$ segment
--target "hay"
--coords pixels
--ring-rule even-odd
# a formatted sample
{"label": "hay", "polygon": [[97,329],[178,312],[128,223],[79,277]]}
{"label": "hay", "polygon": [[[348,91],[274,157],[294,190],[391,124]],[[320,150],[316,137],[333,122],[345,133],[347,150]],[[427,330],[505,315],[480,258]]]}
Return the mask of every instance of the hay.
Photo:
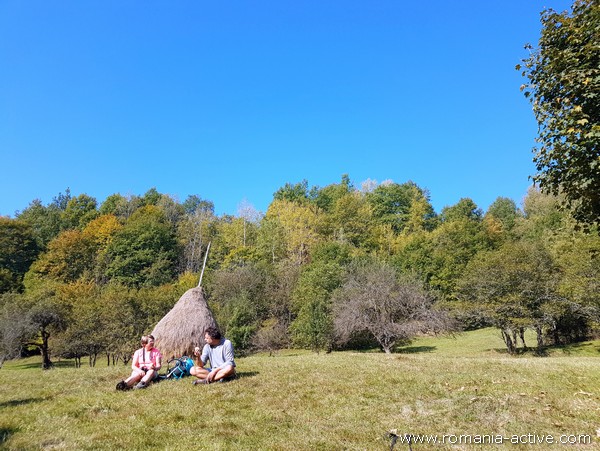
{"label": "hay", "polygon": [[164,360],[176,357],[180,357],[184,355],[192,356],[194,347],[204,345],[204,332],[207,327],[217,325],[204,297],[202,288],[198,287],[187,290],[174,306],[158,323],[152,332],[155,339],[155,345],[161,352]]}

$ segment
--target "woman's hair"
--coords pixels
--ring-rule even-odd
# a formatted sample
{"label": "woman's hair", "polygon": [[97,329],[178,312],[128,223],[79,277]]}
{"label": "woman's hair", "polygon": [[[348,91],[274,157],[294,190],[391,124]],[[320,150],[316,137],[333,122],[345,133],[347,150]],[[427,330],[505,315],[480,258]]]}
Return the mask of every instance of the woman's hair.
{"label": "woman's hair", "polygon": [[223,337],[222,336],[219,330],[215,327],[211,326],[212,327],[208,327],[205,331],[205,334],[207,334],[213,339],[220,339]]}
{"label": "woman's hair", "polygon": [[141,337],[141,343],[145,345],[146,344],[150,341],[154,341],[155,339],[153,335],[145,335]]}

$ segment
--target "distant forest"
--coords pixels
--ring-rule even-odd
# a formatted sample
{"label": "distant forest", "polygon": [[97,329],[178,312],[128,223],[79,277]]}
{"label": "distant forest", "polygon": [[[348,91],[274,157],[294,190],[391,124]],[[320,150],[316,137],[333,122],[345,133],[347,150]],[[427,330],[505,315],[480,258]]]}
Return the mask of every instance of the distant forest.
{"label": "distant forest", "polygon": [[[153,188],[139,196],[111,195],[100,204],[88,194],[59,193],[47,206],[36,199],[14,218],[0,217],[0,361],[41,349],[47,367],[56,356],[88,358],[92,366],[100,355],[112,363],[129,358],[139,336],[150,331],[186,290],[197,285],[209,241],[211,245],[202,285],[218,324],[239,353],[295,347],[324,351],[376,347],[389,352],[420,334],[440,333],[491,326],[498,328],[510,354],[530,345],[541,353],[546,345],[577,341],[597,334],[600,308],[600,239],[597,228],[580,228],[560,198],[531,189],[519,207],[511,199],[500,197],[484,212],[468,197],[435,213],[426,190],[411,182],[374,184],[357,189],[345,174],[339,183],[313,188],[305,181],[280,187],[263,215],[248,204],[241,204],[237,215],[215,216],[213,202],[191,194],[183,203]],[[524,343],[524,330],[534,330],[537,343]]]}

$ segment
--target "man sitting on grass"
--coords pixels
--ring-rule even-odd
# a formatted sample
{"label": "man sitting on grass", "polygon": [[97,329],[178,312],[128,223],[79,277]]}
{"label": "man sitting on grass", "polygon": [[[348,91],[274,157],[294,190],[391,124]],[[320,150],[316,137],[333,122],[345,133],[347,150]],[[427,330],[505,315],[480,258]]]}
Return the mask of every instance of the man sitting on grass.
{"label": "man sitting on grass", "polygon": [[[234,379],[236,376],[233,347],[231,342],[223,337],[220,332],[216,327],[210,327],[206,329],[204,338],[206,343],[200,354],[200,347],[195,347],[194,354],[198,360],[198,365],[190,369],[190,374],[199,378],[193,381],[194,384],[208,384],[219,381],[223,382]],[[204,367],[209,360],[210,362],[210,367]]]}

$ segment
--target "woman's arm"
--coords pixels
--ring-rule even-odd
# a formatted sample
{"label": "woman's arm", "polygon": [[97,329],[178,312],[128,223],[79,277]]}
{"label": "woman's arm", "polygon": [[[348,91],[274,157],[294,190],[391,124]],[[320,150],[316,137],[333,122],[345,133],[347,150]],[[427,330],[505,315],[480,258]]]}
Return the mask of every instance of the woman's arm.
{"label": "woman's arm", "polygon": [[158,370],[161,368],[162,364],[162,356],[160,352],[157,352],[153,370]]}
{"label": "woman's arm", "polygon": [[132,363],[132,370],[139,370],[139,355],[138,351],[135,351],[133,356]]}

